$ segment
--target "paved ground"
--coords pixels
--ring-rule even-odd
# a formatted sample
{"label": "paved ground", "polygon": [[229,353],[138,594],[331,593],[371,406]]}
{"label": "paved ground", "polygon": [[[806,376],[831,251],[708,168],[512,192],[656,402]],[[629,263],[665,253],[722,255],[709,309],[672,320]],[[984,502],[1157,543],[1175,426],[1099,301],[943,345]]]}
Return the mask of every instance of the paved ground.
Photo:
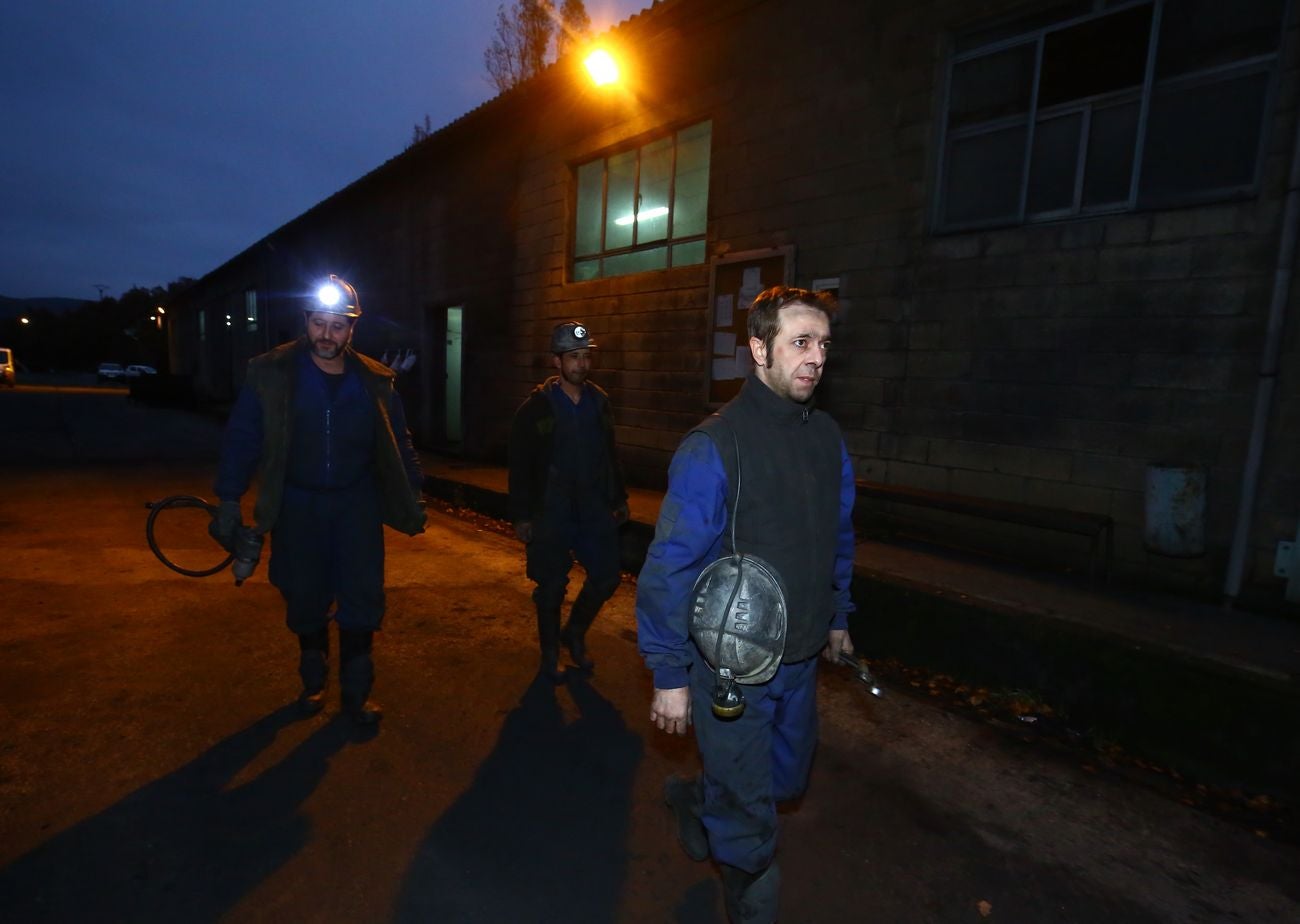
{"label": "paved ground", "polygon": [[[721,922],[715,870],[680,855],[658,795],[663,776],[695,766],[691,745],[653,731],[646,718],[650,683],[635,654],[632,582],[625,582],[592,633],[597,674],[557,689],[533,684],[533,629],[518,543],[476,522],[438,514],[422,537],[389,540],[389,617],[378,644],[378,697],[389,711],[377,737],[359,737],[333,713],[298,722],[287,707],[296,691],[293,642],[280,624],[278,597],[261,571],[241,589],[223,575],[196,581],[165,570],[144,547],[144,501],[183,491],[206,494],[215,429],[181,416],[129,407],[120,394],[28,394],[0,395],[0,415],[26,428],[0,454],[0,734],[0,919],[19,921],[158,921]],[[827,669],[821,679],[823,739],[809,793],[783,820],[784,921],[1277,922],[1300,920],[1300,851],[1081,767],[900,694],[874,701],[846,673]],[[90,432],[114,439],[106,461],[96,461]],[[167,462],[148,459],[164,443]]]}

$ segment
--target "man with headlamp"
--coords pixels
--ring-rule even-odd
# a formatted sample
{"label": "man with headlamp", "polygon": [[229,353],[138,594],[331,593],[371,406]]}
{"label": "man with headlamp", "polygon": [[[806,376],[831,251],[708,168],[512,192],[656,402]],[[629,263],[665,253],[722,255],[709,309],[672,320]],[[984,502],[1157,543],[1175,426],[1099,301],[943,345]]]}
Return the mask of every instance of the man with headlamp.
{"label": "man with headlamp", "polygon": [[298,636],[302,690],[297,703],[305,715],[322,710],[328,675],[330,620],[338,624],[340,693],[343,711],[361,726],[374,726],[383,713],[369,697],[375,679],[371,644],[384,616],[384,524],[412,536],[424,530],[423,476],[391,369],[352,348],[353,329],[362,312],[355,288],[332,274],[303,313],[304,335],[252,359],[227,425],[215,487],[220,503],[215,532],[233,532],[241,523],[240,499],[258,474],[258,494],[254,510],[254,528],[271,536],[270,580],[284,596],[287,627]]}

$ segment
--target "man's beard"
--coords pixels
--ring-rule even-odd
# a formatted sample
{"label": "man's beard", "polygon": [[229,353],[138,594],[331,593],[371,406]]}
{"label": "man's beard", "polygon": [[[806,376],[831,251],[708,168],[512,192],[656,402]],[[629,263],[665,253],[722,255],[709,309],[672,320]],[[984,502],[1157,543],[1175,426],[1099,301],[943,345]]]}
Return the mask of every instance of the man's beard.
{"label": "man's beard", "polygon": [[344,346],[329,340],[316,340],[312,345],[314,353],[320,358],[326,360],[331,360],[337,357],[341,352]]}
{"label": "man's beard", "polygon": [[579,370],[567,371],[561,370],[562,378],[571,385],[575,387],[581,387],[584,383],[589,374],[588,371]]}

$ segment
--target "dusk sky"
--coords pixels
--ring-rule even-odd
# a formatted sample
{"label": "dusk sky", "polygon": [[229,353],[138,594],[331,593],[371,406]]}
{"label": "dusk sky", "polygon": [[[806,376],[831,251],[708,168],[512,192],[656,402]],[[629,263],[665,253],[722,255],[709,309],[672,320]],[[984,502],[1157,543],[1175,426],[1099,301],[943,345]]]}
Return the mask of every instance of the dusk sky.
{"label": "dusk sky", "polygon": [[[16,0],[0,5],[0,105],[6,137],[0,151],[0,296],[98,298],[97,284],[116,297],[133,287],[163,285],[181,276],[202,276],[262,237],[402,151],[427,113],[435,130],[493,97],[482,55],[492,36],[497,0],[200,0],[194,4],[165,0]],[[595,32],[604,29],[651,5],[651,0],[586,0]]]}

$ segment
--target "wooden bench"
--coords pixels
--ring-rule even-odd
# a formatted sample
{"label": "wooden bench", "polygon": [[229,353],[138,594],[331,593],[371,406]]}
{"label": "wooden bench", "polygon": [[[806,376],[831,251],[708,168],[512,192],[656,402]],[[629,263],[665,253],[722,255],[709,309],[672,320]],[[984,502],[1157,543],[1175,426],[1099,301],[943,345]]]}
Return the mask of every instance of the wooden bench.
{"label": "wooden bench", "polygon": [[948,512],[1085,536],[1090,540],[1089,578],[1096,578],[1098,554],[1105,552],[1102,563],[1104,579],[1109,580],[1113,553],[1114,520],[1107,515],[954,494],[895,484],[889,484],[857,479],[857,497],[927,507]]}

